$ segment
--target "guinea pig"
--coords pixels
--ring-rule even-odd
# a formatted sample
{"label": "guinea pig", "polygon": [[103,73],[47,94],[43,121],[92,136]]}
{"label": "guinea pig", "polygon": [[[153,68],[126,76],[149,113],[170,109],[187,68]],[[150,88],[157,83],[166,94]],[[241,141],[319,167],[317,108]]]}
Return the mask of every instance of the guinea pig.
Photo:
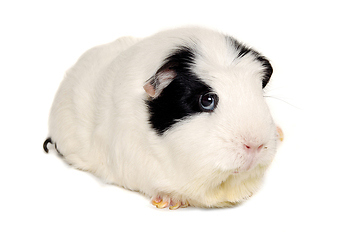
{"label": "guinea pig", "polygon": [[143,39],[128,37],[120,38],[113,42],[93,48],[84,53],[73,67],[68,70],[56,94],[49,117],[49,138],[43,143],[44,150],[48,153],[48,143],[54,143],[57,150],[69,164],[79,169],[91,172],[108,183],[115,184],[131,190],[138,191],[151,198],[152,204],[159,208],[175,209],[188,206],[203,207],[221,207],[232,206],[249,198],[257,191],[263,180],[264,174],[275,155],[280,133],[275,124],[263,96],[265,87],[268,83],[273,71],[270,62],[258,52],[246,46],[230,36],[212,30],[196,27],[190,27],[164,31]]}

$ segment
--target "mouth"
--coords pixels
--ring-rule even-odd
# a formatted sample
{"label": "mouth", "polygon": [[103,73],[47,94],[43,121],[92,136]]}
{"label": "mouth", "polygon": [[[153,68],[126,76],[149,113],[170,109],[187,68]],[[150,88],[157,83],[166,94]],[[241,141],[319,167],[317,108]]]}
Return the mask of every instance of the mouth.
{"label": "mouth", "polygon": [[241,166],[233,170],[232,169],[232,174],[238,174],[242,172],[246,172],[251,170],[255,168],[257,164],[257,162],[255,158],[251,158],[244,162],[243,163]]}

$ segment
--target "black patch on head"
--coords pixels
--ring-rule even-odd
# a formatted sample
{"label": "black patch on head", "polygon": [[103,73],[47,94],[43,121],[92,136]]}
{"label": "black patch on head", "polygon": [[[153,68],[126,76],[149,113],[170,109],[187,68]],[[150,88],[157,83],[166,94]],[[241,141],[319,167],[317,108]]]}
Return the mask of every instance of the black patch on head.
{"label": "black patch on head", "polygon": [[185,47],[181,47],[166,59],[163,66],[170,66],[170,69],[176,71],[176,76],[172,81],[161,93],[157,98],[146,101],[150,115],[149,122],[159,135],[161,135],[173,125],[180,120],[192,115],[203,112],[205,111],[199,106],[199,100],[202,95],[213,91],[210,87],[205,84],[202,80],[191,71],[193,64],[194,66],[195,55],[192,49]]}
{"label": "black patch on head", "polygon": [[270,63],[266,58],[256,51],[246,46],[230,36],[226,36],[227,41],[229,41],[238,53],[237,58],[241,58],[246,55],[250,53],[254,55],[259,62],[261,62],[261,63],[264,68],[264,75],[262,81],[262,88],[266,88],[265,87],[268,83],[273,72],[273,69]]}

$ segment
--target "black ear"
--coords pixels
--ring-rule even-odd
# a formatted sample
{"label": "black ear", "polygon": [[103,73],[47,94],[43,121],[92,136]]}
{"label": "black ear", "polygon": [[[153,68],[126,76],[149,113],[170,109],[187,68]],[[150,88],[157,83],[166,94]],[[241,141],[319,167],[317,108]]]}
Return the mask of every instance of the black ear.
{"label": "black ear", "polygon": [[258,60],[262,63],[262,65],[264,68],[263,72],[264,72],[263,78],[262,81],[262,88],[266,88],[265,87],[268,83],[270,80],[271,76],[273,72],[273,69],[270,63],[266,58],[262,56],[258,56],[257,59]]}
{"label": "black ear", "polygon": [[176,76],[176,72],[173,68],[173,67],[171,63],[167,63],[158,70],[155,75],[150,78],[150,79],[146,81],[145,85],[143,87],[146,92],[149,96],[153,98],[157,98],[161,93],[171,82]]}

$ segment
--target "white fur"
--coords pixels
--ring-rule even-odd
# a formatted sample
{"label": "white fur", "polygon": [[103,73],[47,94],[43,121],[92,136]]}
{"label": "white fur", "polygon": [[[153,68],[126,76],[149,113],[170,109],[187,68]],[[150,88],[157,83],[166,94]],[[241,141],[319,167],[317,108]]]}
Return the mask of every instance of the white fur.
{"label": "white fur", "polygon": [[[266,169],[273,158],[276,150],[276,129],[268,108],[264,101],[261,86],[261,65],[250,53],[238,61],[235,52],[226,40],[223,34],[200,28],[186,28],[166,31],[141,40],[125,37],[108,44],[96,47],[87,51],[67,73],[57,93],[51,111],[49,123],[49,135],[57,145],[59,150],[70,164],[77,168],[89,171],[108,182],[142,192],[151,197],[162,195],[189,202],[192,206],[211,207],[227,206],[247,199],[258,189]],[[196,115],[179,122],[162,136],[158,136],[151,128],[148,121],[148,111],[144,100],[149,98],[143,87],[146,81],[155,74],[167,56],[177,45],[187,45],[196,48],[199,54],[196,58],[195,72],[216,92],[220,100],[215,112]],[[257,145],[263,144],[267,148],[253,156],[247,153],[243,143]]]}

